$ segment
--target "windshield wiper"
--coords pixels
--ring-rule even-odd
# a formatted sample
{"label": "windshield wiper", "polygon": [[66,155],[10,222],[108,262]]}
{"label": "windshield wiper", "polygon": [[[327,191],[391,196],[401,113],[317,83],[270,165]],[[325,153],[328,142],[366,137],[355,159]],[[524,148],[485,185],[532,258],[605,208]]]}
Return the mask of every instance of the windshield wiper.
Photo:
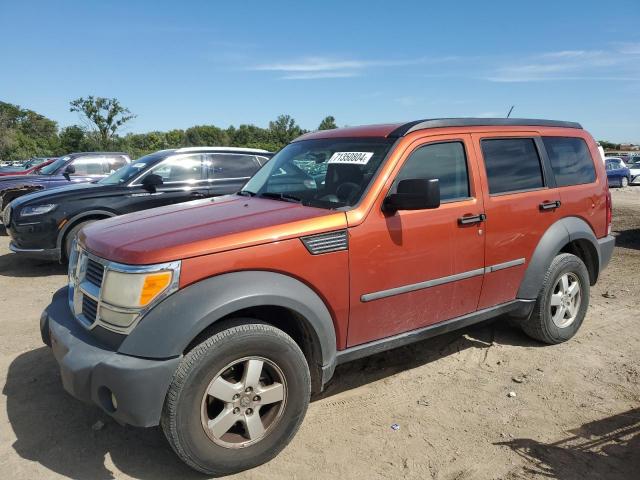
{"label": "windshield wiper", "polygon": [[265,192],[258,195],[259,197],[268,198],[296,203],[301,203],[302,199],[298,197],[292,195],[274,192]]}
{"label": "windshield wiper", "polygon": [[252,197],[256,195],[256,193],[248,190],[242,190],[238,192],[237,193],[237,194],[243,196],[247,196]]}

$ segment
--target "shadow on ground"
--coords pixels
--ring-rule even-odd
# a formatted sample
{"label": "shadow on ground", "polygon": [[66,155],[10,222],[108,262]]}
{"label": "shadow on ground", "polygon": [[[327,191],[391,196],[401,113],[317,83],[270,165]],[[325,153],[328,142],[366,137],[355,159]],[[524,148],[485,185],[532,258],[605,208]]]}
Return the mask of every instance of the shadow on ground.
{"label": "shadow on ground", "polygon": [[[57,365],[48,348],[43,347],[18,356],[10,365],[3,393],[7,398],[8,417],[17,439],[13,447],[22,458],[39,463],[52,471],[70,478],[105,480],[115,478],[106,463],[107,454],[119,470],[130,476],[141,479],[200,479],[205,478],[181,463],[170,448],[159,428],[141,429],[120,426],[96,407],[84,404],[70,397],[62,388]],[[336,371],[334,379],[322,398],[392,375],[400,371],[417,367],[469,348],[488,348],[498,336],[500,343],[527,345],[534,344],[518,331],[495,322],[438,337],[340,366]],[[104,422],[104,427],[98,430],[91,429],[99,421]]]}
{"label": "shadow on ground", "polygon": [[628,230],[623,230],[616,234],[616,246],[626,248],[640,250],[640,229],[630,229]]}
{"label": "shadow on ground", "polygon": [[585,424],[580,428],[570,431],[571,436],[553,443],[545,443],[530,439],[515,439],[511,441],[496,443],[510,448],[528,462],[526,471],[536,477],[556,478],[566,480],[604,479],[611,480],[628,480],[640,477],[640,407],[623,413]]}
{"label": "shadow on ground", "polygon": [[14,253],[8,253],[10,254],[0,255],[0,275],[10,277],[42,277],[56,275],[64,275],[67,271],[66,266],[62,265],[58,262],[27,258]]}

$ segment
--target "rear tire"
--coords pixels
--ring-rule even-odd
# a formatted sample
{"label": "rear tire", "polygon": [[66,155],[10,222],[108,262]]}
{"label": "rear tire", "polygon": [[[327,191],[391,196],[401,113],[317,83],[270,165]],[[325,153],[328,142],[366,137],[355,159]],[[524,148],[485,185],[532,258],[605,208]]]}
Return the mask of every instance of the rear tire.
{"label": "rear tire", "polygon": [[72,246],[75,239],[80,230],[84,227],[98,220],[89,220],[80,223],[71,228],[67,233],[63,243],[64,249],[62,261],[66,262],[69,260]]}
{"label": "rear tire", "polygon": [[586,314],[589,302],[589,290],[590,286],[587,268],[581,259],[572,254],[564,253],[555,257],[546,273],[542,286],[530,318],[520,322],[520,326],[527,335],[535,339],[548,344],[558,344],[566,341],[573,337],[580,327]]}
{"label": "rear tire", "polygon": [[293,339],[280,330],[247,318],[247,323],[223,331],[205,340],[190,351],[182,360],[174,376],[165,400],[161,421],[161,425],[167,439],[179,458],[192,468],[209,475],[227,475],[258,466],[274,458],[290,441],[297,431],[306,413],[311,393],[310,373],[305,357]]}

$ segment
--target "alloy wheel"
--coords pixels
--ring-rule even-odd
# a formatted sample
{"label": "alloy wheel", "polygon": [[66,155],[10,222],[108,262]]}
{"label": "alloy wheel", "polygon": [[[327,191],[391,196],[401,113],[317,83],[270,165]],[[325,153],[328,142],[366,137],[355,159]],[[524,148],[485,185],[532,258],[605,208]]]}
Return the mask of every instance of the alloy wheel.
{"label": "alloy wheel", "polygon": [[566,328],[574,322],[578,314],[581,303],[581,291],[580,282],[577,276],[571,271],[560,276],[553,288],[549,305],[550,312],[553,323],[559,328]]}

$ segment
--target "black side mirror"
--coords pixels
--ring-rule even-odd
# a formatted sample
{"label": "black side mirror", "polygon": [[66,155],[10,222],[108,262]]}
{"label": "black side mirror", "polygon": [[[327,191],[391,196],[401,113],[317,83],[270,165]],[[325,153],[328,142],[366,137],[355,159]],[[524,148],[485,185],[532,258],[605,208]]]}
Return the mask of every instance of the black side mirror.
{"label": "black side mirror", "polygon": [[63,176],[68,180],[70,180],[70,175],[75,174],[76,170],[74,165],[72,164],[70,164],[66,166],[63,172]]}
{"label": "black side mirror", "polygon": [[142,187],[152,193],[156,192],[157,187],[163,184],[163,180],[161,176],[156,174],[149,174],[143,178],[142,183]]}
{"label": "black side mirror", "polygon": [[411,210],[434,209],[440,207],[440,191],[438,179],[406,179],[399,182],[397,188],[397,193],[390,194],[385,199],[383,205],[383,211],[392,214],[400,210]]}

